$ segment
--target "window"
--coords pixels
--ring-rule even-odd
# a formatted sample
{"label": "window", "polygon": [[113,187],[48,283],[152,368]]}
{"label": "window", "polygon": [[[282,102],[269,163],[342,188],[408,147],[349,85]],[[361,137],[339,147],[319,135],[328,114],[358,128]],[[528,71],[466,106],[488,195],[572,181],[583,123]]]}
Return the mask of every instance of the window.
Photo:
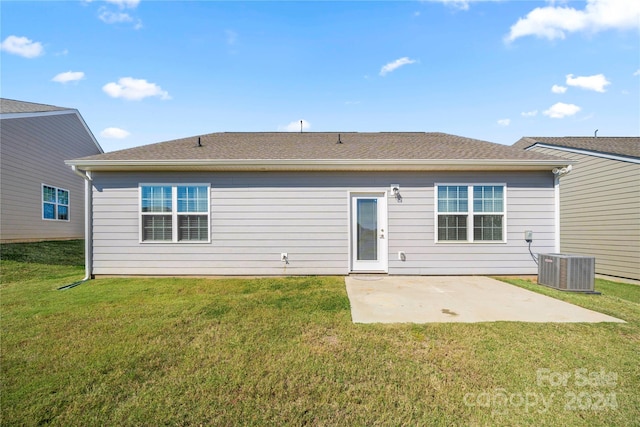
{"label": "window", "polygon": [[69,221],[69,191],[51,186],[42,184],[42,218],[45,220],[56,220]]}
{"label": "window", "polygon": [[209,193],[209,185],[194,184],[190,185],[145,185],[140,185],[141,229],[141,241],[148,242],[209,242],[209,208],[210,204]]}
{"label": "window", "polygon": [[[437,241],[441,242],[446,241],[480,242],[485,241],[504,242],[505,190],[505,185],[437,185],[436,205]],[[469,194],[473,198],[469,203]]]}
{"label": "window", "polygon": [[438,216],[438,240],[455,241],[467,241],[467,223],[468,201],[468,190],[467,186],[452,186],[438,186],[438,200],[437,204]]}

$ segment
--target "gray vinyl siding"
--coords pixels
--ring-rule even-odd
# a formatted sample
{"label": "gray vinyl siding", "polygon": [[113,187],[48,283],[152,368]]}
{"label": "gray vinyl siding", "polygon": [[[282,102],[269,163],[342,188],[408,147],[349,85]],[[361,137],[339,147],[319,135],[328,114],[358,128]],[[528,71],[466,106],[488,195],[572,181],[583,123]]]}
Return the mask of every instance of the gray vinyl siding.
{"label": "gray vinyl siding", "polygon": [[[524,230],[534,230],[534,252],[552,252],[554,245],[554,199],[553,178],[551,172],[501,173],[179,173],[137,173],[133,174],[96,172],[93,180],[94,275],[344,275],[350,272],[350,192],[388,191],[391,183],[400,185],[402,202],[388,195],[389,273],[421,275],[457,274],[535,274],[537,270],[524,241]],[[480,183],[507,183],[507,243],[434,243],[434,184],[443,182]],[[141,243],[139,239],[139,183],[211,183],[211,243]],[[282,252],[289,254],[289,265],[279,260]],[[398,261],[397,251],[406,251],[406,261]]]}
{"label": "gray vinyl siding", "polygon": [[[59,114],[22,118],[3,118],[0,123],[0,168],[1,172],[0,187],[0,237],[2,241],[52,240],[57,239],[84,238],[84,181],[63,163],[66,160],[100,153],[92,138],[75,112],[70,110],[68,114]],[[69,221],[42,220],[42,184],[62,188],[69,191]]]}
{"label": "gray vinyl siding", "polygon": [[560,184],[561,218],[560,226],[561,248],[562,252],[596,256],[596,273],[640,280],[640,164],[545,148],[535,148],[534,151],[564,157],[577,162],[569,174],[561,178]]}

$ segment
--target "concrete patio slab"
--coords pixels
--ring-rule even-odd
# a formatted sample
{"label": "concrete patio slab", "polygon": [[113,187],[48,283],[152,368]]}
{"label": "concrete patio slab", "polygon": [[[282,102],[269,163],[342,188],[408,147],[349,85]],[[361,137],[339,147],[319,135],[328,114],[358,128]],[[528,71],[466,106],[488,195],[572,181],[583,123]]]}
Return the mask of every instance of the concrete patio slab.
{"label": "concrete patio slab", "polygon": [[351,305],[352,319],[354,323],[425,323],[458,322],[464,323],[506,321],[537,322],[625,322],[619,319],[483,276],[358,276],[345,277],[346,286]]}

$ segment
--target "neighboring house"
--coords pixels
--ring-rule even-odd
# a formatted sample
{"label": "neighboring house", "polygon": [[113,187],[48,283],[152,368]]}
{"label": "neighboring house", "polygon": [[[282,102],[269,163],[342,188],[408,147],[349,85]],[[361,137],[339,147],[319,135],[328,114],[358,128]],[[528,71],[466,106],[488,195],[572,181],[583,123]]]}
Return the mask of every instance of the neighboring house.
{"label": "neighboring house", "polygon": [[575,162],[572,171],[561,178],[560,195],[561,217],[560,232],[561,252],[596,256],[596,273],[640,280],[640,137],[525,137],[515,143],[514,147],[536,153],[559,156]]}
{"label": "neighboring house", "polygon": [[5,242],[68,239],[80,239],[84,237],[84,182],[63,163],[66,159],[104,153],[77,110],[0,98],[0,241]]}
{"label": "neighboring house", "polygon": [[569,164],[563,159],[502,145],[439,133],[217,133],[144,146],[68,161],[69,165],[87,173],[93,188],[93,258],[87,262],[88,275],[343,275],[360,272],[420,275],[485,274],[537,274],[537,269],[524,239],[526,230],[533,230],[533,249],[538,252],[557,251],[555,180],[552,170]]}

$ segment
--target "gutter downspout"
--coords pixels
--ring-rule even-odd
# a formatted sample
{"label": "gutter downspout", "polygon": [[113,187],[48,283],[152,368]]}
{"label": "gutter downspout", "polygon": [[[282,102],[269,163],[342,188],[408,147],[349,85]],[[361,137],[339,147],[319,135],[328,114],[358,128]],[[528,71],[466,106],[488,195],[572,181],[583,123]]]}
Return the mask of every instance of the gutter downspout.
{"label": "gutter downspout", "polygon": [[555,233],[554,252],[556,253],[560,253],[560,178],[568,174],[572,169],[572,164],[562,168],[553,168],[554,180],[555,206],[554,213],[554,229]]}
{"label": "gutter downspout", "polygon": [[85,183],[85,233],[85,277],[79,281],[58,288],[58,290],[63,290],[72,288],[81,284],[91,279],[92,277],[92,224],[91,217],[92,195],[92,178],[88,172],[79,170],[74,164],[71,167],[74,173],[82,177]]}

